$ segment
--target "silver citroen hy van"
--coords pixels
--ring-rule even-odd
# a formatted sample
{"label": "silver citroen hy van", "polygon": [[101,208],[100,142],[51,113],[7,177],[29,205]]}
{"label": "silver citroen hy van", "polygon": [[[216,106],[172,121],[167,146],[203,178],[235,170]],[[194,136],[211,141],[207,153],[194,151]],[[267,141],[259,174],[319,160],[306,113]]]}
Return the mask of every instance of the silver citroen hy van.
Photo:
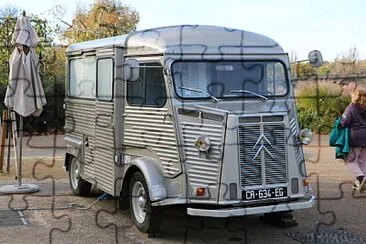
{"label": "silver citroen hy van", "polygon": [[[188,215],[215,217],[221,218],[288,211],[311,207],[314,197],[309,194],[302,145],[311,142],[312,134],[307,130],[299,130],[288,56],[277,42],[265,36],[251,32],[214,26],[172,26],[139,31],[126,35],[74,44],[67,48],[67,74],[65,108],[66,115],[65,130],[66,145],[65,168],[69,173],[71,189],[75,195],[89,195],[92,186],[119,199],[120,208],[130,208],[133,222],[141,232],[157,232],[162,224],[164,207],[168,205],[184,205]],[[315,65],[322,61],[318,52],[313,52],[309,61]]]}

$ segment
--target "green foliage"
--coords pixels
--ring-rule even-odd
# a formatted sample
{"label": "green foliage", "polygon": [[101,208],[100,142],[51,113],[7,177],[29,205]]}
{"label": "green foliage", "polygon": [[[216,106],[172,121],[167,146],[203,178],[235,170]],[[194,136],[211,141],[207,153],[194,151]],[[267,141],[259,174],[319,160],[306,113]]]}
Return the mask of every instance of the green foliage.
{"label": "green foliage", "polygon": [[30,117],[24,118],[24,130],[28,132],[35,133],[55,132],[59,132],[63,130],[64,122],[65,119],[64,114],[63,106],[64,100],[65,88],[64,82],[65,78],[64,74],[60,75],[56,75],[50,76],[44,79],[43,82],[44,91],[46,96],[47,104],[43,107],[43,111],[40,117]]}
{"label": "green foliage", "polygon": [[335,120],[341,115],[346,107],[351,102],[350,94],[347,89],[343,88],[339,85],[331,81],[302,81],[296,86],[295,91],[297,99],[297,110],[301,129],[302,128],[308,128],[313,131],[319,133],[329,133],[331,130]]}
{"label": "green foliage", "polygon": [[15,27],[16,21],[16,19],[12,16],[8,16],[0,19],[0,83],[7,83],[8,79],[9,67],[9,59],[14,48],[11,44],[12,33],[13,33]]}
{"label": "green foliage", "polygon": [[315,68],[311,67],[310,63],[296,63],[292,64],[292,69],[294,73],[293,75],[296,77],[301,78],[306,78],[311,76],[316,75],[317,72]]}
{"label": "green foliage", "polygon": [[337,56],[332,62],[324,61],[323,65],[317,68],[313,68],[308,62],[297,62],[297,57],[295,52],[291,52],[290,56],[292,75],[294,77],[301,80],[307,79],[312,76],[319,75],[319,76],[334,75],[341,75],[362,74],[366,74],[366,60],[359,60],[359,54],[357,48],[354,46],[349,49],[349,50],[341,52]]}
{"label": "green foliage", "polygon": [[[54,30],[49,26],[47,22],[34,15],[27,15],[33,27],[40,39],[40,42],[36,48],[36,52],[39,59],[41,78],[47,101],[47,105],[43,109],[43,111],[40,117],[31,117],[24,118],[24,130],[28,132],[42,132],[59,131],[63,129],[64,121],[64,112],[62,107],[64,99],[65,62],[64,47],[53,46],[51,37]],[[19,11],[16,9],[0,9],[0,98],[4,99],[7,86],[9,70],[9,59],[15,47],[11,43],[12,36],[16,23]],[[3,103],[0,103],[0,110],[6,109]]]}
{"label": "green foliage", "polygon": [[317,74],[321,76],[329,75],[332,74],[332,70],[334,66],[333,63],[331,63],[327,61],[326,60],[323,64],[323,65],[318,68],[317,69]]}
{"label": "green foliage", "polygon": [[[3,13],[0,19],[0,83],[7,83],[8,79],[9,69],[9,60],[12,53],[15,47],[11,44],[12,36],[16,24],[17,18],[11,13],[7,14],[7,15]],[[42,54],[46,53],[50,47],[53,40],[50,37],[53,30],[47,23],[47,21],[41,20],[38,16],[34,15],[29,15],[28,17],[33,27],[40,39],[40,42],[36,48],[36,52],[42,59]]]}

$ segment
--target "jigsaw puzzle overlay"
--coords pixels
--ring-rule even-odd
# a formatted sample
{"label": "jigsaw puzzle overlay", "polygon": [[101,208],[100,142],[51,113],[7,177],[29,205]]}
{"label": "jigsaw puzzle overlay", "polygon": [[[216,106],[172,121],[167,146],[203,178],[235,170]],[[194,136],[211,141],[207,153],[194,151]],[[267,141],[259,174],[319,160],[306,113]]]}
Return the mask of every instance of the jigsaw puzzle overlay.
{"label": "jigsaw puzzle overlay", "polygon": [[[119,210],[120,201],[116,198],[110,199],[99,190],[95,189],[86,197],[78,197],[73,195],[69,187],[68,174],[63,171],[66,149],[63,133],[50,133],[46,136],[30,133],[24,138],[23,181],[38,184],[41,188],[40,193],[21,195],[0,195],[1,211],[22,211],[28,224],[18,228],[12,227],[0,226],[0,241],[6,243],[25,241],[32,243],[40,242],[59,243],[147,243],[318,243],[365,243],[364,222],[366,213],[363,206],[366,195],[352,189],[353,177],[342,160],[336,160],[334,148],[329,147],[328,136],[315,132],[313,143],[304,147],[305,161],[301,161],[297,166],[300,173],[308,176],[315,200],[312,208],[291,212],[298,225],[280,229],[277,223],[261,219],[257,215],[223,218],[196,217],[187,215],[185,206],[164,207],[164,221],[158,236],[143,234],[135,228],[129,210]],[[161,71],[160,80],[165,78],[167,82],[156,81],[155,87],[164,86],[167,91],[175,89],[181,98],[195,99],[201,97],[206,99],[197,101],[202,108],[202,101],[209,102],[209,106],[214,109],[224,104],[223,92],[240,88],[232,97],[241,97],[239,106],[242,111],[254,112],[253,104],[247,104],[246,99],[256,100],[260,105],[265,104],[269,114],[277,112],[278,104],[269,98],[277,93],[281,98],[285,85],[267,94],[256,93],[245,87],[258,85],[262,80],[264,73],[254,61],[248,63],[241,55],[243,63],[239,66],[246,76],[236,88],[226,87],[225,83],[211,83],[206,87],[175,87],[167,72],[171,71],[173,77],[183,83],[186,79],[183,66],[178,69]],[[223,42],[216,51],[220,57],[212,60],[210,47],[200,43],[192,43],[186,34],[200,26],[182,26],[174,44],[169,47],[181,51],[187,48],[196,48],[201,54],[202,62],[219,62],[221,71],[232,67],[223,65],[224,54],[234,49],[238,49],[242,55],[246,53],[246,32],[242,32],[238,39],[229,44]],[[126,104],[125,109],[143,111],[144,107],[141,103],[154,107],[159,112],[162,106],[170,106],[172,91],[165,96],[147,97],[140,94],[125,99],[132,104]],[[107,106],[84,115],[83,119],[96,121],[95,134],[109,127],[114,116]],[[139,151],[151,147],[152,134],[156,147],[166,144],[166,135],[141,133]],[[99,157],[96,150],[110,150],[98,145],[98,139],[88,137],[84,158]],[[55,99],[47,101],[47,112],[54,114],[52,125],[62,123],[64,118]],[[66,134],[71,134],[81,123],[86,131],[91,128],[78,117],[65,117],[67,122],[76,126],[65,127]],[[148,37],[152,45],[161,43],[159,29],[136,33],[136,36]],[[196,116],[192,106],[183,103],[180,113],[192,117]],[[232,199],[230,192],[230,184],[220,183],[224,199]],[[294,97],[287,97],[283,104],[287,111],[294,110]],[[171,59],[164,60],[164,67],[169,67],[172,61],[178,62],[186,58],[182,53]],[[214,188],[209,188],[205,196],[207,200],[215,199],[217,193]],[[202,131],[207,130],[207,125],[202,118],[194,126]],[[126,82],[124,89],[137,89],[138,81],[134,84],[116,79],[115,82]],[[296,146],[292,138],[292,134],[287,132],[285,145]],[[96,87],[86,85],[90,90],[81,91],[86,95],[91,94],[95,96]],[[162,124],[172,124],[174,117],[165,115],[162,120]],[[278,140],[277,128],[273,128],[268,140]],[[255,160],[257,155],[241,149],[247,154],[245,160]],[[178,128],[182,131],[189,131],[193,127],[187,123]],[[221,142],[223,147],[234,146],[220,140],[213,150],[219,148]],[[237,130],[236,126],[227,125],[227,134]],[[40,121],[43,126],[50,122],[31,117],[30,121]],[[13,182],[11,177],[1,181],[1,186]],[[83,162],[83,167],[93,167],[93,161]],[[176,162],[172,157],[168,163],[173,169]],[[315,78],[307,82],[315,84],[323,82]],[[238,30],[225,28],[223,32],[232,33]],[[106,168],[97,170],[108,170],[109,159],[105,159]],[[316,103],[320,103],[324,97],[315,97]],[[228,107],[226,113],[235,112],[234,108]],[[110,144],[117,150],[123,150],[112,142]],[[185,145],[178,144],[177,152]],[[146,93],[154,93],[153,86]],[[356,80],[355,84],[360,87],[364,86]],[[123,170],[123,160],[118,166]],[[317,116],[324,116],[319,109]],[[124,180],[118,178],[116,185]],[[10,168],[14,168],[16,163],[11,163]],[[153,75],[146,71],[142,75]],[[222,152],[218,151],[218,155],[222,158]],[[76,108],[68,106],[66,110]],[[254,142],[254,147],[261,147]],[[185,186],[186,192],[191,191]],[[247,89],[251,92],[240,91]],[[137,123],[142,121],[133,120]],[[289,205],[288,211],[292,210]]]}

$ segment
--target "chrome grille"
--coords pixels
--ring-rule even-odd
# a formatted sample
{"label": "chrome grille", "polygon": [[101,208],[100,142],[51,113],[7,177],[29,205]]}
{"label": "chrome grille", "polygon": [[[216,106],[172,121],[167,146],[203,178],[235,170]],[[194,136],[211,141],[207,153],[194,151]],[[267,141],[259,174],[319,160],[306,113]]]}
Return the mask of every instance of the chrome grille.
{"label": "chrome grille", "polygon": [[239,147],[240,173],[241,186],[244,187],[248,186],[263,185],[279,184],[287,182],[287,161],[286,138],[285,127],[283,123],[264,123],[262,119],[260,123],[255,123],[241,124],[238,131]]}
{"label": "chrome grille", "polygon": [[274,184],[283,183],[287,182],[287,173],[286,175],[287,170],[286,149],[286,138],[284,129],[284,125],[263,125],[264,130],[263,133],[273,144],[274,147],[268,147],[268,151],[272,154],[273,158],[267,153],[264,153],[265,169],[265,174],[266,184]]}
{"label": "chrome grille", "polygon": [[244,126],[239,126],[239,149],[240,171],[241,181],[242,187],[246,186],[257,185],[262,185],[262,165],[261,161],[262,155],[258,155],[254,160],[254,157],[256,152],[252,149],[260,135],[260,125],[248,125]]}

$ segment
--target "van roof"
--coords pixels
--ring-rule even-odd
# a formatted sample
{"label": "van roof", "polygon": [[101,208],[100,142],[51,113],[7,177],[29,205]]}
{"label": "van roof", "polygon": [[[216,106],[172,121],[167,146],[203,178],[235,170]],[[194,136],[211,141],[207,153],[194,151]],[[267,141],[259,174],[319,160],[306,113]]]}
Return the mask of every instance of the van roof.
{"label": "van roof", "polygon": [[104,47],[127,47],[127,54],[146,53],[187,54],[232,54],[283,53],[283,50],[279,44],[270,38],[263,35],[247,31],[222,27],[201,25],[181,25],[177,26],[171,26],[155,28],[138,31],[125,35],[83,42],[70,45],[66,51],[67,54],[92,50]]}

